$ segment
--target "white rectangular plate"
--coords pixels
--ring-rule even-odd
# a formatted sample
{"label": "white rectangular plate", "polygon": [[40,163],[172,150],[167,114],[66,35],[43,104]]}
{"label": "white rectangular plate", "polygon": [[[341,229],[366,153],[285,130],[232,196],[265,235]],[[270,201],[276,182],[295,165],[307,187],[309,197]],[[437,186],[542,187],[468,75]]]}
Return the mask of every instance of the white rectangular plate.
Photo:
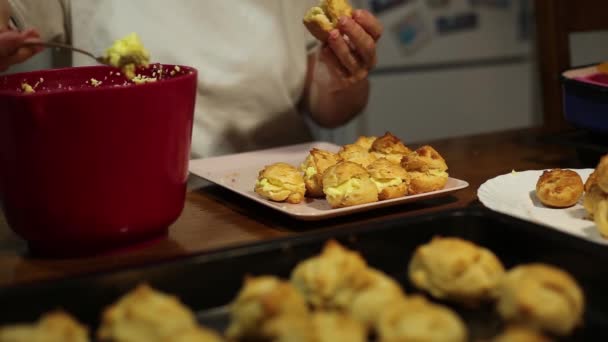
{"label": "white rectangular plate", "polygon": [[261,197],[254,192],[254,187],[259,172],[267,165],[278,162],[284,162],[299,167],[313,147],[333,152],[339,151],[340,146],[324,142],[308,143],[251,152],[194,160],[190,160],[189,171],[192,173],[264,205],[277,210],[298,219],[311,221],[331,218],[374,209],[384,207],[427,199],[447,194],[465,188],[469,185],[467,182],[449,177],[446,187],[442,190],[383,201],[344,208],[332,209],[325,199],[308,199],[299,204],[279,203],[270,201]]}

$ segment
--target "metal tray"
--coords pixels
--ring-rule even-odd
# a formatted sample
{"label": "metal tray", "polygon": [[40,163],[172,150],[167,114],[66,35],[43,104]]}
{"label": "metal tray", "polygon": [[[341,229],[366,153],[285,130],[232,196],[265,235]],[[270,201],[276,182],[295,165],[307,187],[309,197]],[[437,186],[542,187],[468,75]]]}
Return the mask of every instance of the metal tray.
{"label": "metal tray", "polygon": [[[407,281],[407,264],[415,248],[435,236],[458,236],[487,247],[494,251],[507,267],[526,262],[543,262],[553,264],[570,272],[582,286],[586,296],[585,324],[567,341],[608,340],[608,296],[604,293],[608,287],[608,248],[482,208],[461,209],[404,219],[388,220],[377,224],[302,234],[294,237],[216,251],[178,260],[128,269],[61,280],[0,289],[0,324],[36,320],[42,313],[59,307],[65,309],[94,330],[102,310],[139,283],[147,282],[158,289],[176,295],[187,305],[196,311],[202,324],[222,331],[227,322],[226,305],[235,297],[245,275],[271,274],[286,277],[298,262],[318,253],[327,239],[334,238],[349,247],[360,251],[371,266],[381,269],[398,280],[409,294],[415,291]],[[492,306],[473,310],[452,306],[467,323],[472,340],[489,337],[500,330],[501,324]]]}

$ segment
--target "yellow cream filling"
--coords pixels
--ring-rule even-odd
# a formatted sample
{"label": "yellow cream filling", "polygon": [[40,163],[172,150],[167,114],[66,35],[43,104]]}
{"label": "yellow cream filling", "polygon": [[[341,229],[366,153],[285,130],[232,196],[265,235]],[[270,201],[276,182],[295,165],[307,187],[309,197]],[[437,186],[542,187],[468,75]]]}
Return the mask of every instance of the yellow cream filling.
{"label": "yellow cream filling", "polygon": [[34,93],[35,91],[32,86],[27,83],[22,83],[21,87],[24,93]]}
{"label": "yellow cream filling", "polygon": [[313,176],[317,174],[317,169],[315,167],[311,166],[310,166],[305,169],[305,175],[307,179],[309,179],[313,177]]}
{"label": "yellow cream filling", "polygon": [[150,58],[149,52],[144,47],[139,37],[136,33],[131,33],[123,38],[115,41],[113,45],[106,50],[106,58],[109,63],[115,67],[122,68],[127,78],[131,79],[135,76],[134,71],[137,66],[148,66]]}
{"label": "yellow cream filling", "polygon": [[271,193],[281,192],[286,190],[292,192],[296,193],[305,191],[303,184],[299,186],[295,184],[284,182],[277,180],[270,180],[267,178],[262,178],[256,182],[256,186],[261,187],[263,191]]}
{"label": "yellow cream filling", "polygon": [[361,180],[357,178],[353,178],[334,187],[327,187],[323,190],[327,196],[333,199],[337,198],[342,197],[360,189],[361,187]]}
{"label": "yellow cream filling", "polygon": [[379,192],[385,189],[386,188],[393,186],[397,186],[401,185],[404,181],[400,178],[398,178],[378,179],[372,178],[372,181],[376,184],[376,188],[377,186]]}
{"label": "yellow cream filling", "polygon": [[333,25],[321,7],[312,7],[305,16],[304,21],[307,22],[316,22],[325,30],[329,30],[333,29]]}

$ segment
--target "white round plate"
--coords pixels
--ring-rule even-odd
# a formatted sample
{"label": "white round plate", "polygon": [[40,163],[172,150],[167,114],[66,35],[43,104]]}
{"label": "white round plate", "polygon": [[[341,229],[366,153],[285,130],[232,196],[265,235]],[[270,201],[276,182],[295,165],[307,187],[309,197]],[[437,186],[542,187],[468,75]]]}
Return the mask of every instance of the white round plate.
{"label": "white round plate", "polygon": [[[601,237],[596,228],[595,223],[587,218],[587,214],[582,204],[582,199],[573,207],[562,209],[546,207],[539,201],[535,194],[536,183],[544,170],[531,170],[514,172],[496,177],[487,181],[481,185],[477,192],[479,200],[490,209],[559,230],[572,235],[600,244],[608,244],[608,240]],[[579,174],[584,183],[594,169],[571,169]]]}

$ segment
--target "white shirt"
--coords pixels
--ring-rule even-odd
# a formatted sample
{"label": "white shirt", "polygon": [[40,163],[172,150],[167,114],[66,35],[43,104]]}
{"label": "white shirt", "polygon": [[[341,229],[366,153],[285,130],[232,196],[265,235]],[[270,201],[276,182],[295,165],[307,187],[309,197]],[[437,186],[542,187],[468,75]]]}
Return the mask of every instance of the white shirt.
{"label": "white shirt", "polygon": [[[312,140],[311,135],[302,115],[297,109],[303,90],[307,66],[307,45],[314,41],[302,23],[302,18],[308,8],[318,2],[311,0],[105,0],[78,0],[71,2],[72,38],[74,45],[102,54],[113,41],[132,32],[138,33],[155,62],[193,66],[199,70],[198,89],[192,143],[192,156],[197,157],[225,154]],[[92,62],[86,57],[74,54],[74,65],[88,65]],[[28,2],[28,0],[11,0],[15,2]]]}

